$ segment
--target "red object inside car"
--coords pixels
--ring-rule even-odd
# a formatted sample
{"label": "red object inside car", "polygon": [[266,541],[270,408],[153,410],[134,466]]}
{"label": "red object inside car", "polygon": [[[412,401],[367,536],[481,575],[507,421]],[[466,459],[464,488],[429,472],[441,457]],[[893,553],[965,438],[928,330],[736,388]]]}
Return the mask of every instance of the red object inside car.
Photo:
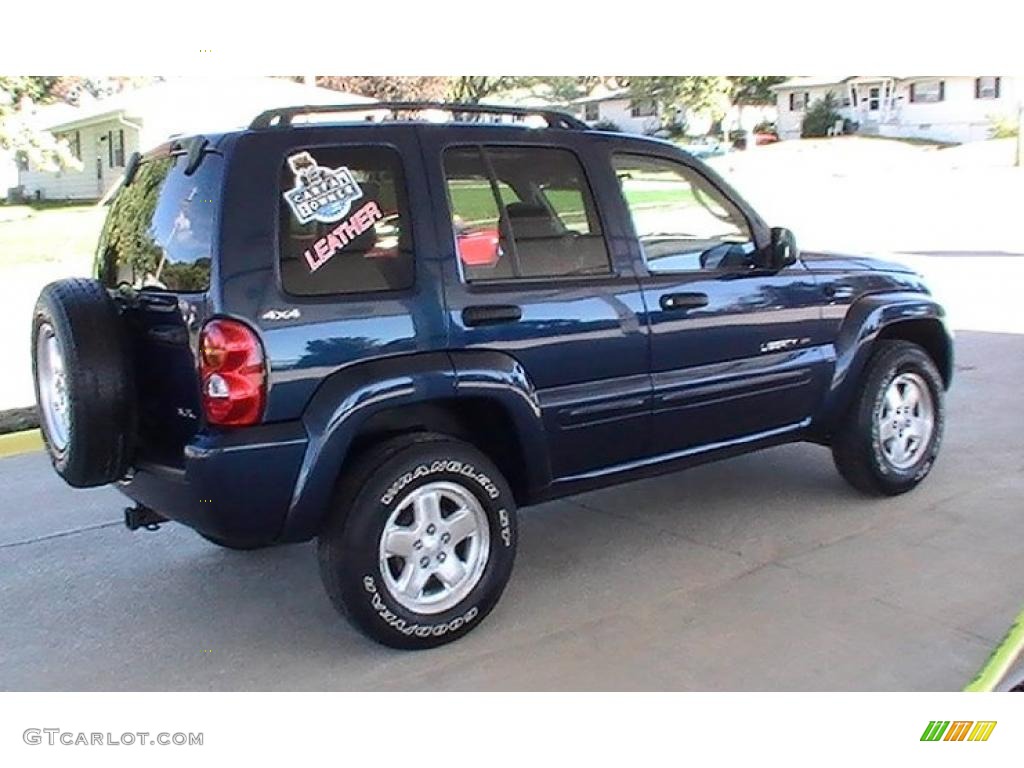
{"label": "red object inside car", "polygon": [[494,266],[500,257],[499,242],[499,234],[497,229],[484,229],[457,234],[457,245],[459,257],[464,265],[477,267],[484,266]]}

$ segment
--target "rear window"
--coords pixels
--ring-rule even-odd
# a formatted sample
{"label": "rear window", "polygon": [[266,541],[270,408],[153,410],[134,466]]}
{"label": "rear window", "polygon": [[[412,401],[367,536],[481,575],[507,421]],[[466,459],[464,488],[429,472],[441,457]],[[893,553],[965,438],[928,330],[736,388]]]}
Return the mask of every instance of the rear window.
{"label": "rear window", "polygon": [[215,241],[215,227],[222,173],[222,157],[212,153],[206,155],[192,175],[183,173],[187,160],[184,154],[151,156],[144,158],[132,182],[117,193],[107,217],[100,243],[98,258],[99,277],[109,288],[126,284],[138,289],[151,288],[182,292],[202,292],[209,288],[211,263]]}
{"label": "rear window", "polygon": [[414,279],[413,247],[401,160],[396,151],[385,147],[341,146],[298,149],[287,155],[280,174],[279,207],[279,247],[282,288],[291,295],[312,296],[389,291],[410,288]]}

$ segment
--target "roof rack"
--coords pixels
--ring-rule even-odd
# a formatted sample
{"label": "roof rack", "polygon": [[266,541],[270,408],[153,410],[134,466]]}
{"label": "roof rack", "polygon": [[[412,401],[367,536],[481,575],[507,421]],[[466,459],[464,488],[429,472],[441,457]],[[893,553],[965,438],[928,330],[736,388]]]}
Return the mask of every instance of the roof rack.
{"label": "roof rack", "polygon": [[393,113],[434,110],[450,112],[456,120],[465,115],[503,115],[524,117],[539,116],[546,120],[548,127],[572,130],[589,130],[589,125],[569,114],[555,109],[450,103],[441,102],[399,101],[395,102],[371,102],[356,104],[292,106],[268,110],[258,115],[249,126],[251,130],[284,127],[291,125],[295,117],[310,114],[329,114],[336,113],[389,111]]}

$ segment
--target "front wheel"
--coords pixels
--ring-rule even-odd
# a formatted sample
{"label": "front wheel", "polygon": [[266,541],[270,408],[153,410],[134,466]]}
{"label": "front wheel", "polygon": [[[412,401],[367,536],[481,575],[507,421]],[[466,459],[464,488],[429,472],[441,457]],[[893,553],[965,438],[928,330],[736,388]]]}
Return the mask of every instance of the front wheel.
{"label": "front wheel", "polygon": [[333,603],[363,632],[386,645],[406,649],[425,649],[453,641],[476,627],[496,604],[510,576],[516,549],[516,507],[511,491],[496,467],[481,453],[467,444],[437,434],[400,437],[374,448],[347,473],[340,487],[333,517],[319,539],[318,552],[322,580]]}
{"label": "front wheel", "polygon": [[929,355],[919,345],[899,340],[880,341],[867,365],[860,392],[844,422],[834,437],[832,447],[835,464],[842,475],[853,486],[866,493],[894,495],[911,490],[925,478],[933,466],[942,439],[945,417],[942,379]]}

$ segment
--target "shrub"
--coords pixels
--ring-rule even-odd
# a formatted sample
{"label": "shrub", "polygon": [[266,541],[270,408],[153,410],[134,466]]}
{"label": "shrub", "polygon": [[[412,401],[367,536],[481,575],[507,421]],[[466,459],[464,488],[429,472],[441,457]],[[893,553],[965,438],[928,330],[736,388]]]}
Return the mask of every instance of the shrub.
{"label": "shrub", "polygon": [[841,117],[836,108],[837,102],[834,93],[830,92],[823,97],[812,103],[806,112],[802,123],[801,136],[805,138],[812,137],[826,137],[829,131]]}
{"label": "shrub", "polygon": [[1008,114],[988,115],[990,126],[990,135],[992,139],[1007,138],[1017,137],[1019,129],[1016,118]]}
{"label": "shrub", "polygon": [[597,122],[592,125],[593,129],[602,131],[621,132],[621,128],[613,121],[604,119]]}
{"label": "shrub", "polygon": [[777,136],[777,130],[775,122],[765,120],[760,122],[754,126],[753,131],[755,133],[761,133],[775,135]]}
{"label": "shrub", "polygon": [[665,124],[651,127],[645,130],[645,134],[651,136],[664,139],[674,139],[686,136],[686,127],[685,123],[680,123],[670,122]]}

